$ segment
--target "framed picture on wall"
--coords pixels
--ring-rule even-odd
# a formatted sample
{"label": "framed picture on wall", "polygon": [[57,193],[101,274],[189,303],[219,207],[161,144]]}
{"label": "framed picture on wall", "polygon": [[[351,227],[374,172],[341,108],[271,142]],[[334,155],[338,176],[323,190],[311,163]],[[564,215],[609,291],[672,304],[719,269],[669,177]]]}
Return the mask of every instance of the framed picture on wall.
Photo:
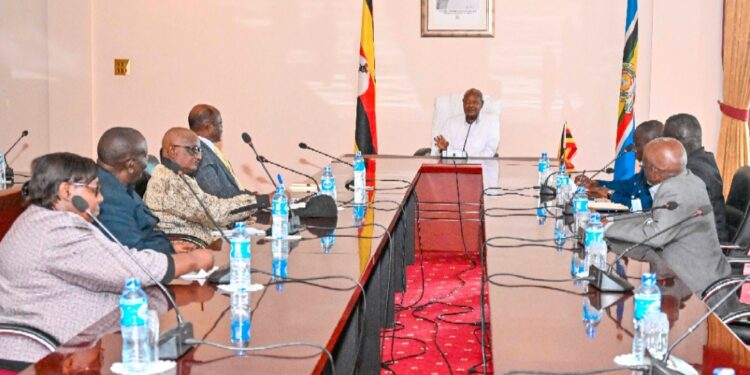
{"label": "framed picture on wall", "polygon": [[494,0],[421,0],[421,37],[494,37]]}

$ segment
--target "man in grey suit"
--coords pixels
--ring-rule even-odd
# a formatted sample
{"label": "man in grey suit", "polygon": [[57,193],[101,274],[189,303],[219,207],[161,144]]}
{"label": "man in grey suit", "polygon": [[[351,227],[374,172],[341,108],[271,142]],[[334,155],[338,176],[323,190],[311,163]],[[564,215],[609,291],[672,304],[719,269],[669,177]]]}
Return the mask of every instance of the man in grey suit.
{"label": "man in grey suit", "polygon": [[[673,210],[661,209],[654,210],[651,217],[644,221],[634,220],[616,220],[607,228],[605,235],[608,239],[634,243],[638,243],[701,210],[711,210],[711,204],[703,181],[687,169],[687,153],[679,141],[669,138],[657,138],[646,145],[642,164],[654,201],[653,207],[659,207],[670,201],[678,202],[678,207]],[[730,274],[730,267],[720,249],[713,213],[693,217],[645,243],[649,247],[660,257],[693,292],[700,295],[711,283]],[[646,251],[645,258],[654,257],[653,251]]]}

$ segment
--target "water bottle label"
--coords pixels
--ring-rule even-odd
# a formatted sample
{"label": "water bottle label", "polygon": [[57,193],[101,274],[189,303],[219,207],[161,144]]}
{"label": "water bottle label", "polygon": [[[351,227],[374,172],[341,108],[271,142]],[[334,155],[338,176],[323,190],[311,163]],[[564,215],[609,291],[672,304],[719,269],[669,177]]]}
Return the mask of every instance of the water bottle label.
{"label": "water bottle label", "polygon": [[148,320],[148,306],[144,298],[134,299],[124,300],[120,302],[121,318],[121,325],[126,327],[141,326],[146,325]]}
{"label": "water bottle label", "polygon": [[635,303],[634,319],[641,320],[645,317],[648,312],[653,311],[660,311],[660,299],[636,298]]}
{"label": "water bottle label", "polygon": [[250,340],[250,321],[248,317],[243,319],[238,319],[232,320],[231,325],[231,340],[234,342],[246,342]]}
{"label": "water bottle label", "polygon": [[549,167],[549,163],[545,161],[541,161],[543,162],[539,162],[538,167],[538,172],[542,172],[546,171]]}
{"label": "water bottle label", "polygon": [[603,231],[597,230],[587,230],[585,233],[585,237],[584,246],[587,248],[591,247],[593,244],[598,243],[604,242],[604,235]]}
{"label": "water bottle label", "polygon": [[588,211],[588,207],[589,203],[588,199],[576,199],[572,202],[574,203],[574,208],[573,206],[574,213],[579,213]]}
{"label": "water bottle label", "polygon": [[251,258],[250,245],[250,240],[231,240],[230,257]]}
{"label": "water bottle label", "polygon": [[331,178],[325,178],[321,180],[321,190],[326,191],[333,191],[335,188],[335,183],[333,179]]}
{"label": "water bottle label", "polygon": [[273,204],[272,211],[274,216],[287,216],[288,214],[288,203],[287,201],[278,199],[279,200],[275,200],[271,203]]}

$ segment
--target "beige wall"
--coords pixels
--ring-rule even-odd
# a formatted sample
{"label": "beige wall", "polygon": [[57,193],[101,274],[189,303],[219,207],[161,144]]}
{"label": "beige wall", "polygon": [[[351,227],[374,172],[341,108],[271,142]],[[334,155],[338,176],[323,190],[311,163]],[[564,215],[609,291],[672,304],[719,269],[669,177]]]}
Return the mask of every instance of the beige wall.
{"label": "beige wall", "polygon": [[[225,151],[249,187],[264,188],[262,172],[239,137],[244,130],[252,135],[260,151],[270,159],[313,172],[326,161],[296,148],[300,140],[336,154],[352,152],[361,2],[333,0],[247,1],[104,1],[78,0],[64,2],[0,0],[0,52],[0,105],[3,140],[25,126],[32,131],[31,148],[18,155],[18,164],[27,164],[32,157],[51,150],[68,149],[93,156],[95,139],[110,126],[135,126],[148,137],[152,153],[156,154],[162,133],[170,126],[185,126],[189,107],[198,102],[212,103],[222,110],[225,127]],[[625,0],[496,0],[496,38],[483,39],[419,38],[419,1],[376,1],[375,22],[379,146],[381,153],[408,154],[428,144],[433,97],[475,86],[502,101],[501,156],[536,156],[542,149],[555,153],[562,123],[567,120],[580,147],[576,162],[578,168],[594,168],[613,156],[616,113],[624,29]],[[720,93],[721,3],[696,0],[641,0],[640,5],[640,48],[636,110],[637,122],[685,111],[696,114],[703,124],[707,148],[715,150],[719,118],[715,103]],[[125,78],[112,76],[112,60],[118,57],[131,58],[132,75]],[[8,73],[31,70],[35,79]]]}

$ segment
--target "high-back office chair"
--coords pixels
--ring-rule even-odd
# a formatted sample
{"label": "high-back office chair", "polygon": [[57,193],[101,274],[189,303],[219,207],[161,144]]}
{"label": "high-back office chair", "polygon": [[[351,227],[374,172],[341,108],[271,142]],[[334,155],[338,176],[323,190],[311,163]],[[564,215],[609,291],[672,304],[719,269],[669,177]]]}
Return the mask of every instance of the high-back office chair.
{"label": "high-back office chair", "polygon": [[148,159],[146,168],[142,177],[140,181],[135,184],[134,191],[142,198],[144,197],[148,182],[150,180],[151,174],[155,166],[159,164],[159,159],[152,155],[148,155],[147,159]]}
{"label": "high-back office chair", "polygon": [[[735,301],[726,301],[725,305],[730,311],[719,309],[716,311],[722,320],[746,345],[750,344],[750,308],[746,305],[739,303]],[[716,281],[707,288],[702,294],[702,301],[710,306],[715,305],[722,297],[724,292],[730,290],[738,284],[743,282],[744,276],[730,276]]]}
{"label": "high-back office chair", "polygon": [[[436,97],[434,104],[433,121],[431,132],[430,143],[431,147],[425,148],[421,148],[414,153],[415,156],[423,156],[430,155],[435,149],[433,138],[440,134],[443,127],[448,119],[454,116],[463,115],[463,93],[456,94],[445,95]],[[500,100],[494,100],[488,95],[483,95],[484,104],[480,113],[480,118],[492,117],[493,121],[497,121],[497,131],[499,134],[500,128],[500,124],[499,120],[501,111],[501,104]]]}
{"label": "high-back office chair", "polygon": [[[748,208],[750,205],[750,166],[743,166],[736,171],[733,177],[726,203],[726,220],[729,233],[729,238],[733,239],[731,243],[745,247],[750,246],[750,229],[745,231],[749,233],[740,233],[743,225],[747,226],[747,220]],[[737,242],[741,234],[747,238],[742,238],[743,245]]]}

